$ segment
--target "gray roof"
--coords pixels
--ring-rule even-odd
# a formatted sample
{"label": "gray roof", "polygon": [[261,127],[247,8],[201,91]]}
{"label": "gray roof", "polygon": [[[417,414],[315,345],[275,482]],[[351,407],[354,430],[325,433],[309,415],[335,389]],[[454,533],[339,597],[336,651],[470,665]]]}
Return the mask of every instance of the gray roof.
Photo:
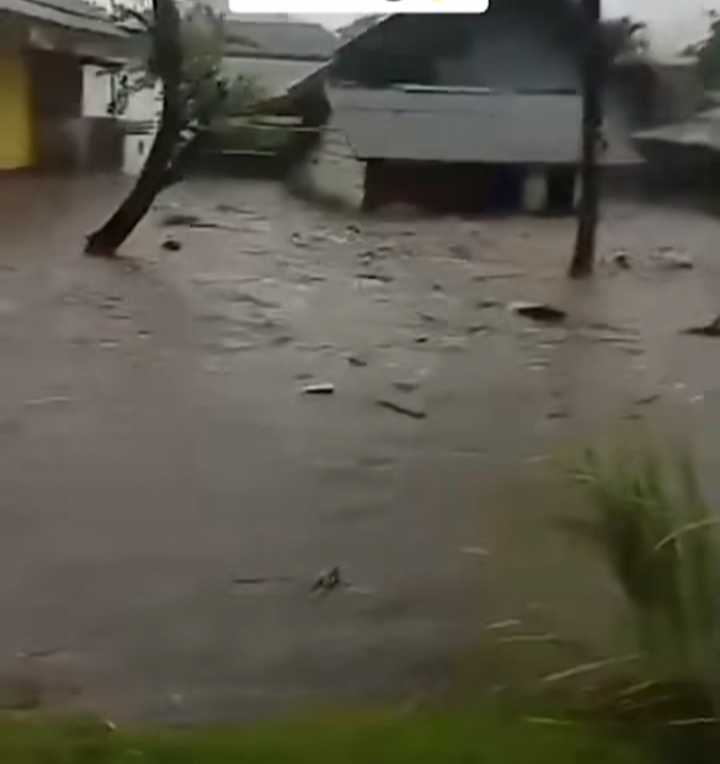
{"label": "gray roof", "polygon": [[260,58],[247,56],[234,56],[224,58],[222,64],[222,73],[231,80],[241,76],[249,78],[252,82],[258,86],[264,96],[271,98],[283,95],[295,85],[303,81],[323,68],[324,62],[289,59]]}
{"label": "gray roof", "polygon": [[345,25],[336,30],[342,42],[346,42],[353,39],[366,32],[371,28],[383,22],[390,15],[382,14],[369,14],[360,17]]}
{"label": "gray roof", "polygon": [[707,148],[720,152],[720,108],[714,108],[707,111],[701,112],[691,119],[683,122],[637,132],[633,136],[638,142],[660,142],[677,144],[682,146]]}
{"label": "gray roof", "polygon": [[123,37],[127,34],[108,18],[102,9],[96,5],[80,0],[0,0],[0,14],[6,13],[34,21],[39,21],[61,27],[112,37]]}
{"label": "gray roof", "polygon": [[[334,122],[347,136],[358,159],[378,158],[420,161],[561,164],[578,162],[580,157],[582,106],[581,96],[549,93],[538,94],[463,92],[409,92],[398,89],[370,90],[355,88],[330,88],[328,93],[334,114]],[[640,161],[627,132],[611,112],[604,131],[608,146],[603,158],[604,164],[620,164]]]}
{"label": "gray roof", "polygon": [[328,30],[318,24],[302,22],[265,22],[249,21],[241,16],[231,14],[225,17],[226,54],[233,56],[246,56],[326,61],[332,56],[338,44],[338,38]]}

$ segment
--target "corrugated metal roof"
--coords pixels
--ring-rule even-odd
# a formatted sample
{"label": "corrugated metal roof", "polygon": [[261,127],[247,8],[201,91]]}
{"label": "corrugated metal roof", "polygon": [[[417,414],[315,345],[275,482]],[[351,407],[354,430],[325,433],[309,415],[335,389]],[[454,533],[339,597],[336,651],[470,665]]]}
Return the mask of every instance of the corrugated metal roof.
{"label": "corrugated metal roof", "polygon": [[700,113],[691,119],[684,122],[636,132],[633,137],[642,144],[644,142],[663,142],[681,145],[707,148],[720,152],[720,108],[715,108]]}
{"label": "corrugated metal roof", "polygon": [[99,6],[79,0],[0,0],[0,13],[7,13],[23,17],[30,20],[40,21],[70,29],[79,30],[112,37],[126,37],[126,32],[112,22]]}
{"label": "corrugated metal roof", "polygon": [[[561,164],[579,162],[581,150],[582,101],[579,95],[502,93],[420,93],[389,89],[331,88],[328,96],[334,112],[334,123],[345,132],[359,159],[378,158],[421,161]],[[606,121],[605,135],[608,145],[602,160],[604,164],[621,164],[641,161],[629,137],[618,119],[611,112]]]}
{"label": "corrugated metal roof", "polygon": [[337,47],[339,40],[333,33],[318,24],[302,22],[253,22],[231,14],[225,17],[226,54],[233,56],[241,56],[266,57],[324,61],[330,58]]}
{"label": "corrugated metal roof", "polygon": [[232,80],[240,76],[249,78],[259,87],[263,95],[272,98],[283,95],[293,86],[303,81],[324,67],[323,62],[285,59],[247,57],[227,57],[222,60],[222,71],[225,76]]}

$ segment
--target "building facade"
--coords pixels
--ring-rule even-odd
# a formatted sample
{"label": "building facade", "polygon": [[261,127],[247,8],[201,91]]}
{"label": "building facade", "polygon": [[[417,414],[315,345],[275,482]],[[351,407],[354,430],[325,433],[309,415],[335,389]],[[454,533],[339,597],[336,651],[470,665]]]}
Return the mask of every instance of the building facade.
{"label": "building facade", "polygon": [[[580,160],[582,108],[581,81],[582,53],[588,30],[574,0],[496,0],[485,14],[392,15],[381,20],[339,48],[328,71],[328,96],[333,112],[328,128],[344,133],[357,160],[364,164],[364,207],[369,210],[400,200],[438,211],[469,211],[525,207],[538,211],[572,211],[577,197],[577,171]],[[605,120],[601,150],[602,162],[609,166],[629,166],[642,161],[632,145],[627,113],[619,93],[608,87],[605,94]],[[327,164],[322,157],[315,157],[317,167]]]}
{"label": "building facade", "polygon": [[103,10],[82,0],[0,0],[0,171],[37,169],[55,172],[116,169],[122,162],[122,125],[108,110],[111,99],[112,73],[135,54],[135,39],[112,21]]}

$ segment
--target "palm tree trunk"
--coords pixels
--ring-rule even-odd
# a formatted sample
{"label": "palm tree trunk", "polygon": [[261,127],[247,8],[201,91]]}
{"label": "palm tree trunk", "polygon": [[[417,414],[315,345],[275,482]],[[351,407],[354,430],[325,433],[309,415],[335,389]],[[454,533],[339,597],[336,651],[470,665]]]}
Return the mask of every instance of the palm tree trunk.
{"label": "palm tree trunk", "polygon": [[98,229],[88,236],[85,249],[86,254],[100,256],[114,256],[117,250],[132,232],[148,211],[157,195],[167,184],[168,170],[172,162],[184,123],[184,111],[180,90],[182,74],[182,53],[180,37],[180,16],[173,0],[153,0],[154,21],[152,30],[153,40],[153,64],[163,83],[163,103],[159,128],[143,168],[132,190],[113,215]]}
{"label": "palm tree trunk", "polygon": [[570,268],[569,275],[573,278],[582,278],[591,275],[594,266],[596,237],[599,209],[599,170],[597,160],[597,153],[600,142],[602,121],[602,96],[604,65],[600,36],[600,0],[582,0],[589,32],[583,69],[583,111],[582,134],[581,194],[578,213],[578,224],[574,255]]}

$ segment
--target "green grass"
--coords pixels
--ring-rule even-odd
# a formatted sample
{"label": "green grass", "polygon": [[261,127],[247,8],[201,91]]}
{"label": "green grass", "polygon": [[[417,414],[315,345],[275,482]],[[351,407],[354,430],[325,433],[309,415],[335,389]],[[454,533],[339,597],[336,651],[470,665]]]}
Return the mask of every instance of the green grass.
{"label": "green grass", "polygon": [[339,764],[479,763],[486,764],[648,764],[649,760],[628,744],[607,737],[576,724],[547,724],[493,712],[448,712],[432,714],[387,712],[326,715],[301,722],[263,724],[245,728],[198,728],[141,730],[109,729],[106,725],[90,721],[59,722],[33,717],[6,717],[0,720],[0,762],[6,764],[136,764],[143,762],[158,764],[228,764],[236,762]]}
{"label": "green grass", "polygon": [[593,511],[591,516],[570,518],[567,526],[593,542],[601,551],[634,616],[633,634],[637,660],[627,667],[635,673],[624,678],[617,674],[597,690],[595,712],[632,725],[636,733],[644,732],[667,761],[716,764],[720,747],[720,687],[718,680],[720,633],[720,552],[716,535],[720,517],[704,500],[693,464],[688,455],[671,461],[652,454],[618,454],[610,460],[590,451],[575,473],[589,490]]}
{"label": "green grass", "polygon": [[617,581],[636,615],[638,646],[649,660],[655,663],[655,671],[669,671],[675,680],[703,682],[717,671],[717,646],[720,642],[720,624],[718,620],[720,570],[716,536],[719,518],[705,503],[691,460],[683,457],[676,463],[668,463],[650,454],[637,458],[624,454],[610,462],[589,451],[576,476],[588,486],[594,506],[593,519],[574,518],[568,522],[570,527],[595,543],[603,552]]}

